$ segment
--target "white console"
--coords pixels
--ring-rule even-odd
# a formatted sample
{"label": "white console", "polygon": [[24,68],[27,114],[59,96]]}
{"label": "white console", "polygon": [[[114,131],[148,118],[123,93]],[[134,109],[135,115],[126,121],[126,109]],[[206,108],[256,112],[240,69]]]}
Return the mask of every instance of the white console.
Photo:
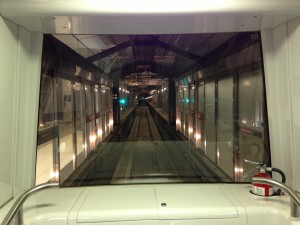
{"label": "white console", "polygon": [[264,225],[268,224],[277,225],[293,224],[294,225],[300,224],[299,220],[290,218],[289,213],[289,196],[262,197],[253,195],[249,192],[250,188],[250,184],[160,184],[158,185],[152,184],[150,185],[117,185],[67,188],[56,188],[44,190],[37,193],[30,197],[24,204],[24,224],[29,225],[40,224],[63,225],[181,225]]}

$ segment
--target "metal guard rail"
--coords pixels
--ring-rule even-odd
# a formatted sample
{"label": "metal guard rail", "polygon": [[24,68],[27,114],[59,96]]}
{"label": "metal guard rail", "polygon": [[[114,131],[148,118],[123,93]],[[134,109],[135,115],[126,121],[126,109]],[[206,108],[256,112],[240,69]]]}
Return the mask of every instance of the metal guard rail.
{"label": "metal guard rail", "polygon": [[300,218],[300,196],[297,194],[298,193],[288,186],[282,183],[275,180],[269,178],[257,177],[253,177],[252,179],[252,183],[258,183],[272,185],[282,189],[283,190],[289,195],[291,199],[290,202],[290,213],[291,217],[296,218]]}
{"label": "metal guard rail", "polygon": [[40,190],[45,189],[52,187],[58,187],[59,185],[59,183],[44,183],[46,184],[41,184],[30,189],[21,194],[14,203],[4,218],[1,224],[2,225],[9,225],[12,220],[15,216],[23,204],[26,199],[31,195],[36,192]]}

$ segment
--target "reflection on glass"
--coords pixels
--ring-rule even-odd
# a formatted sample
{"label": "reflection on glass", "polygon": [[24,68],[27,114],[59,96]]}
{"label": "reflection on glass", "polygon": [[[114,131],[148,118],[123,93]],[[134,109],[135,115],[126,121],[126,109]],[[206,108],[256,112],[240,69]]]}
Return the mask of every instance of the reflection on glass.
{"label": "reflection on glass", "polygon": [[94,105],[94,97],[92,87],[89,85],[85,85],[85,99],[86,119],[86,148],[85,150],[87,155],[93,150],[95,146],[96,140],[97,139],[94,127],[94,113],[93,109]]}
{"label": "reflection on glass", "polygon": [[[266,159],[264,159],[265,149],[264,151],[263,129],[262,102],[262,90],[263,85],[262,80],[262,74],[261,70],[257,70],[242,74],[241,74],[239,82],[239,128],[240,126],[239,135],[239,140],[240,150],[243,156],[243,159],[246,159],[258,162],[262,162]],[[254,165],[244,163],[243,168],[243,172],[245,173],[251,169]],[[246,179],[249,180],[250,176]]]}
{"label": "reflection on glass", "polygon": [[[76,60],[71,57],[67,59],[58,51],[56,55],[45,46],[41,85],[37,156],[37,182],[45,181],[40,178],[44,172],[41,165],[47,165],[47,179],[55,179],[59,176],[64,185],[90,185],[146,183],[243,182],[242,175],[253,167],[243,163],[244,158],[255,161],[265,161],[270,149],[265,145],[266,137],[263,125],[264,120],[263,77],[259,39],[250,37],[259,37],[258,33],[241,33],[158,35],[159,40],[168,43],[169,48],[151,46],[157,36],[125,35],[121,37],[106,35],[95,37],[103,40],[104,49],[110,52],[110,48],[127,41],[139,44],[132,52],[132,46],[118,51],[113,50],[113,54],[93,64],[70,49],[66,55],[74,56]],[[97,64],[102,74],[95,73],[92,68]],[[53,153],[43,162],[43,152]],[[145,55],[147,49],[152,51]]]}
{"label": "reflection on glass", "polygon": [[239,95],[240,99],[239,110],[239,122],[241,126],[250,127],[260,129],[262,128],[263,117],[262,114],[262,86],[263,88],[262,81],[262,76],[261,71],[254,71],[249,73],[241,74],[239,82]]}
{"label": "reflection on glass", "polygon": [[53,163],[53,148],[52,141],[49,141],[42,144],[37,147],[37,151],[36,174],[36,182],[35,180],[36,185],[43,183],[46,183],[51,179],[57,175],[54,174]]}
{"label": "reflection on glass", "polygon": [[210,82],[206,84],[205,89],[205,130],[206,138],[205,136],[206,145],[205,143],[206,152],[207,156],[215,163],[217,163],[216,156],[216,134],[215,113],[215,84],[214,82]]}
{"label": "reflection on glass", "polygon": [[188,124],[189,104],[189,97],[188,93],[189,93],[188,87],[184,87],[183,90],[183,114],[184,112],[183,132],[186,137],[189,137],[189,130]]}
{"label": "reflection on glass", "polygon": [[74,155],[73,146],[72,123],[73,118],[72,103],[73,99],[72,98],[72,85],[70,81],[59,79],[58,82],[57,97],[58,95],[58,105],[59,127],[59,144],[60,166],[60,172],[61,170],[60,179],[61,181],[65,180],[71,173],[73,169],[73,165],[74,161],[73,162]]}
{"label": "reflection on glass", "polygon": [[107,125],[106,125],[108,121],[107,114],[108,107],[106,103],[107,103],[106,97],[107,89],[106,90],[105,86],[101,86],[101,103],[102,101],[101,109],[102,125],[102,129],[101,133],[104,140],[108,133]]}
{"label": "reflection on glass", "polygon": [[57,150],[55,144],[55,139],[57,139],[55,133],[56,126],[55,121],[56,116],[55,111],[55,107],[54,103],[56,102],[54,97],[55,87],[52,79],[46,76],[42,76],[41,81],[40,101],[39,114],[38,132],[37,136],[38,142],[36,158],[36,185],[47,182],[51,179],[55,179],[58,178],[56,174],[55,161],[53,155],[55,155]]}
{"label": "reflection on glass", "polygon": [[204,120],[205,116],[204,106],[205,102],[204,89],[204,83],[200,83],[198,86],[198,105],[197,122],[197,131],[196,136],[197,146],[205,152],[205,144],[204,146],[205,138],[205,129]]}
{"label": "reflection on glass", "polygon": [[84,120],[85,119],[84,114],[85,107],[84,100],[84,92],[83,87],[84,86],[79,83],[75,83],[74,88],[74,99],[75,103],[74,103],[75,129],[74,128],[76,135],[76,162],[77,168],[83,162],[84,158],[84,146],[85,141]]}
{"label": "reflection on glass", "polygon": [[187,101],[187,102],[189,106],[189,117],[188,130],[189,138],[191,141],[195,141],[195,134],[194,136],[195,130],[195,110],[194,112],[195,106],[195,87],[194,85],[190,85],[189,88],[189,95]]}
{"label": "reflection on glass", "polygon": [[228,175],[233,178],[233,131],[234,131],[233,124],[233,78],[227,78],[229,79],[220,80],[218,83],[218,109],[217,132],[217,157],[218,163],[221,169]]}

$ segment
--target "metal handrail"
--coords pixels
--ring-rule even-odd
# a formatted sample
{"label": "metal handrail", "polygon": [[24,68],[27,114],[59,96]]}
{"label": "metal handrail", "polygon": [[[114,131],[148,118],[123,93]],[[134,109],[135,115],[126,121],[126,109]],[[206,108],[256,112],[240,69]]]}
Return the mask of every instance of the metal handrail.
{"label": "metal handrail", "polygon": [[288,186],[282,183],[272,179],[268,178],[257,177],[253,177],[252,179],[253,183],[255,182],[263,184],[267,184],[275,186],[282,189],[283,190],[291,197],[291,217],[298,218],[300,217],[300,196],[297,194],[298,193]]}
{"label": "metal handrail", "polygon": [[30,189],[20,195],[14,203],[10,209],[1,223],[1,225],[9,225],[9,224],[12,220],[23,204],[26,199],[32,194],[40,190],[52,187],[58,187],[59,185],[59,183],[44,183],[46,184],[41,184]]}

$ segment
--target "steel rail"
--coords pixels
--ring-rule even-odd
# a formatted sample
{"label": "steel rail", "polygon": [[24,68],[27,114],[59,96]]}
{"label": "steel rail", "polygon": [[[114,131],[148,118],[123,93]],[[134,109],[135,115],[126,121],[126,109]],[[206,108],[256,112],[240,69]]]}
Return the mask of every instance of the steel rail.
{"label": "steel rail", "polygon": [[282,189],[283,190],[291,197],[291,204],[290,202],[291,210],[291,217],[298,218],[300,217],[300,197],[293,189],[286,185],[282,183],[272,179],[268,178],[257,177],[253,177],[252,179],[252,183],[270,184],[271,185],[275,186]]}

